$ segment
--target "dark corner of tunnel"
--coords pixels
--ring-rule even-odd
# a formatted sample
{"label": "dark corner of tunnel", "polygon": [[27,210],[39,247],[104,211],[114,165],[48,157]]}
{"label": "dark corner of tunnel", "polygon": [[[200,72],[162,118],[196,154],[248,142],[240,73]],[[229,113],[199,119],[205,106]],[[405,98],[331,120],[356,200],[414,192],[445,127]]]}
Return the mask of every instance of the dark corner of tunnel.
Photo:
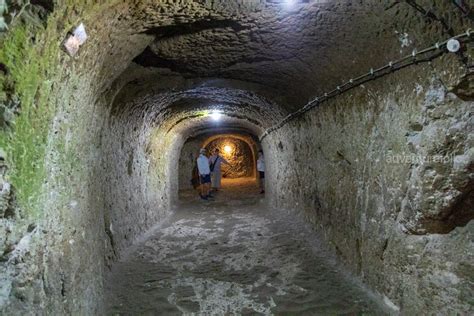
{"label": "dark corner of tunnel", "polygon": [[168,59],[158,56],[148,45],[144,51],[133,59],[133,62],[140,65],[144,67],[165,68],[169,69],[176,72],[185,73],[189,71],[184,65],[173,60]]}
{"label": "dark corner of tunnel", "polygon": [[229,19],[213,19],[209,18],[187,23],[170,25],[166,26],[162,26],[150,28],[143,32],[146,34],[153,35],[157,38],[157,40],[198,33],[202,31],[207,30],[226,28],[230,28],[237,32],[241,31],[248,28],[235,20]]}

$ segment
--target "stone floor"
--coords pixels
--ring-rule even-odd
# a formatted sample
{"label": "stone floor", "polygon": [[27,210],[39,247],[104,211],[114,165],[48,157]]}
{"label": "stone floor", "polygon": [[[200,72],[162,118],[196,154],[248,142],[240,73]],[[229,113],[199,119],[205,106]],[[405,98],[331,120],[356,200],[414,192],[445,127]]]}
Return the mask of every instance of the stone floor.
{"label": "stone floor", "polygon": [[108,314],[139,315],[220,315],[253,314],[362,315],[380,315],[385,313],[377,303],[361,288],[342,274],[331,263],[309,229],[296,222],[295,218],[282,212],[268,209],[253,181],[249,180],[233,181],[224,181],[224,189],[218,193],[214,201],[199,201],[194,192],[182,192],[180,205],[172,217],[158,227],[126,254],[114,267],[106,283],[107,293]]}

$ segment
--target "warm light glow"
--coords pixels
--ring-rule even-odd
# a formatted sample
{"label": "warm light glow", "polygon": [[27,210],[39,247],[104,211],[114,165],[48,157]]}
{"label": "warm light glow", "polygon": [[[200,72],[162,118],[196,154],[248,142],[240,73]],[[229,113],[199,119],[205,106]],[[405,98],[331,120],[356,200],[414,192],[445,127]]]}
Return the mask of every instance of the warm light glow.
{"label": "warm light glow", "polygon": [[233,149],[230,145],[226,145],[225,147],[224,145],[224,152],[229,154],[230,153],[231,153]]}
{"label": "warm light glow", "polygon": [[217,111],[213,111],[210,115],[211,117],[214,121],[218,121],[220,120],[222,115],[221,113]]}

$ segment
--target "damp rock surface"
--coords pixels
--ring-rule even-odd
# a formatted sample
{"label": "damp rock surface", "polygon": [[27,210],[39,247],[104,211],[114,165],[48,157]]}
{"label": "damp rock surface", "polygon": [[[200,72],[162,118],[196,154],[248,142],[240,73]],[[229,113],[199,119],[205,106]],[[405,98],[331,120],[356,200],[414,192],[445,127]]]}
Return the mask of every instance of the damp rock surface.
{"label": "damp rock surface", "polygon": [[[472,314],[474,301],[464,299],[473,296],[474,232],[472,190],[474,186],[473,159],[471,152],[474,142],[473,103],[459,98],[448,90],[450,82],[445,69],[460,69],[459,62],[450,55],[443,57],[429,65],[417,65],[393,74],[381,81],[370,82],[332,100],[270,135],[271,141],[263,141],[264,150],[274,154],[266,155],[266,193],[275,198],[271,202],[273,207],[290,209],[302,213],[314,225],[345,265],[374,290],[384,294],[399,307],[402,314],[430,314],[455,315]],[[288,168],[288,162],[293,162],[298,168]],[[461,77],[451,82],[465,79]]]}
{"label": "damp rock surface", "polygon": [[[474,55],[472,40],[464,39],[460,53],[450,54],[441,49],[435,56],[351,89],[289,122],[259,143],[258,136],[313,99],[360,75],[472,29],[472,4],[462,1],[428,0],[404,1],[300,0],[218,0],[174,1],[84,0],[64,1],[42,0],[0,1],[0,67],[0,314],[104,315],[104,274],[139,237],[172,213],[179,188],[190,187],[190,177],[197,152],[211,134],[236,133],[252,139],[265,151],[267,201],[277,208],[304,215],[343,264],[366,285],[399,308],[402,315],[436,314],[469,315],[474,308],[474,218],[473,214],[474,162],[474,126],[472,70]],[[89,37],[72,59],[63,49],[63,40],[82,22]],[[258,303],[276,313],[279,305],[272,309],[267,296]],[[223,115],[218,123],[209,114],[216,111]]]}
{"label": "damp rock surface", "polygon": [[107,314],[131,314],[149,315],[159,313],[170,315],[188,315],[261,314],[266,315],[287,313],[332,314],[382,314],[387,313],[364,290],[342,274],[331,262],[330,257],[308,229],[301,226],[297,219],[281,211],[268,209],[253,180],[232,179],[224,181],[224,190],[211,202],[198,202],[192,191],[185,192],[178,210],[162,225],[134,247],[114,266],[106,284],[108,308]]}

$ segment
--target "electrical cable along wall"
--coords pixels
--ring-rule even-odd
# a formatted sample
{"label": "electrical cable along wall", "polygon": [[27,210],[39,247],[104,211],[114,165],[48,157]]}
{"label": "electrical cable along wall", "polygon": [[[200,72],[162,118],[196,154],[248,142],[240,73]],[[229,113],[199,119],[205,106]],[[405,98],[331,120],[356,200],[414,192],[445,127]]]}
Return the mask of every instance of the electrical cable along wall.
{"label": "electrical cable along wall", "polygon": [[[386,65],[376,69],[371,68],[369,72],[346,82],[332,90],[314,99],[298,110],[289,114],[281,121],[277,124],[267,129],[260,137],[260,142],[271,133],[280,128],[289,122],[332,98],[359,86],[367,82],[381,77],[414,64],[430,61],[448,52],[455,53],[459,51],[461,43],[465,45],[471,42],[474,32],[469,28],[466,32],[453,37],[440,43],[436,43],[432,46],[422,50],[413,50],[412,54],[395,61],[391,61]],[[450,43],[452,47],[448,47]]]}

